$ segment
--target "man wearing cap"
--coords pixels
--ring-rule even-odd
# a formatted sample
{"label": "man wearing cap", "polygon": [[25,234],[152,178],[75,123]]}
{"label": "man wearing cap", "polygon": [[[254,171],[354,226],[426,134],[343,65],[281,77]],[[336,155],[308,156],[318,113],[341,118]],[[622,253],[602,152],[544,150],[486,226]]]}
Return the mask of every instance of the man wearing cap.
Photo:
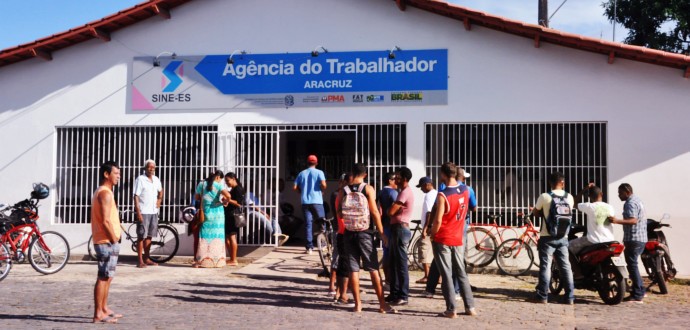
{"label": "man wearing cap", "polygon": [[325,217],[322,192],[327,188],[324,172],[316,168],[319,159],[314,155],[309,155],[307,159],[308,164],[308,168],[299,173],[294,183],[293,190],[301,193],[301,202],[304,215],[306,231],[306,250],[309,255],[313,250],[313,230],[312,228],[314,219],[317,219]]}
{"label": "man wearing cap", "polygon": [[[422,206],[421,225],[420,223],[421,228],[426,228],[426,226],[429,222],[428,220],[431,214],[431,211],[435,203],[436,197],[438,193],[434,188],[432,181],[429,177],[421,177],[416,187],[421,189],[424,194],[424,201]],[[414,253],[418,253],[419,261],[423,266],[424,276],[423,278],[417,281],[417,283],[422,284],[427,283],[430,269],[430,265],[433,259],[433,255],[431,241],[426,232],[426,230],[422,230],[422,240],[418,251],[413,251]]]}

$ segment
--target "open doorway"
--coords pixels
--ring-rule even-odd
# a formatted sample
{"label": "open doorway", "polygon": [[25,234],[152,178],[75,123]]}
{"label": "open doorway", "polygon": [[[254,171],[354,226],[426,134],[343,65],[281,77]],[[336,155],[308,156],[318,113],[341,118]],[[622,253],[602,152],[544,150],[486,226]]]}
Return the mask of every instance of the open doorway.
{"label": "open doorway", "polygon": [[[277,243],[269,228],[269,224],[277,218],[283,233],[291,236],[290,244],[304,244],[304,229],[300,195],[292,190],[295,177],[305,168],[307,155],[314,154],[319,158],[319,169],[323,170],[326,176],[328,187],[324,195],[324,201],[329,204],[330,195],[337,187],[338,177],[356,162],[364,163],[368,168],[368,183],[376,189],[380,189],[380,180],[384,174],[406,165],[406,124],[387,123],[383,124],[248,125],[238,125],[235,132],[218,133],[218,157],[217,162],[221,168],[237,171],[244,180],[244,186],[248,195],[254,196],[253,208],[265,212],[267,216],[260,222],[249,220],[247,227],[242,229],[239,236],[241,245],[273,245]],[[281,206],[286,204],[290,207],[288,212]],[[299,223],[292,227],[290,223]],[[330,211],[326,216],[333,216]]]}
{"label": "open doorway", "polygon": [[[328,187],[324,193],[324,205],[327,217],[333,216],[333,208],[330,197],[337,188],[340,175],[349,169],[356,159],[356,131],[286,131],[280,133],[279,177],[285,182],[285,187],[279,196],[281,205],[286,204],[291,205],[296,218],[302,218],[301,201],[300,195],[292,190],[296,176],[308,166],[306,160],[309,155],[316,155],[319,160],[318,168],[324,172]],[[282,231],[292,237],[288,244],[303,244],[305,231],[302,225],[287,226]]]}

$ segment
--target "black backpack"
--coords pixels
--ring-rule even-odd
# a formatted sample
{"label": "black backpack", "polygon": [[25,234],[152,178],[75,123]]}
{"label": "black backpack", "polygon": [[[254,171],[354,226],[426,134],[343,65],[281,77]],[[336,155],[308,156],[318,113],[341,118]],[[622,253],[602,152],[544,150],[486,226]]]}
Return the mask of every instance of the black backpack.
{"label": "black backpack", "polygon": [[546,220],[546,224],[549,235],[554,238],[559,239],[563,238],[568,234],[572,221],[572,208],[568,202],[568,193],[566,193],[562,196],[558,196],[551,192],[548,194],[551,196],[552,200],[550,207],[549,217]]}

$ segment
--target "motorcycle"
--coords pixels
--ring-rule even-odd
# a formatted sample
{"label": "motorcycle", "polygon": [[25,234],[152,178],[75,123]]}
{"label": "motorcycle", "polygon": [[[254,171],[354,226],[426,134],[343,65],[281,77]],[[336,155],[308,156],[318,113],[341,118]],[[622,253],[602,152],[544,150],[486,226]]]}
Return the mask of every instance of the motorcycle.
{"label": "motorcycle", "polygon": [[[577,263],[581,270],[583,277],[574,280],[575,288],[596,291],[605,304],[610,305],[616,305],[622,302],[626,291],[627,280],[629,276],[625,259],[622,255],[624,249],[624,245],[616,241],[608,242],[591,245],[584,248],[576,255],[570,255],[571,263]],[[551,294],[558,295],[564,288],[560,280],[560,270],[555,261],[552,264],[552,274],[550,286]],[[584,227],[580,225],[573,225],[570,230],[569,237],[569,241],[578,238],[577,234],[585,231]]]}
{"label": "motorcycle", "polygon": [[662,222],[671,218],[669,214],[664,214],[660,221],[649,219],[647,221],[647,231],[648,241],[641,255],[642,262],[651,281],[651,283],[647,288],[648,291],[653,285],[658,285],[661,294],[667,294],[668,291],[666,282],[674,278],[676,274],[676,270],[671,259],[668,243],[662,229],[664,227],[670,227],[670,225]]}

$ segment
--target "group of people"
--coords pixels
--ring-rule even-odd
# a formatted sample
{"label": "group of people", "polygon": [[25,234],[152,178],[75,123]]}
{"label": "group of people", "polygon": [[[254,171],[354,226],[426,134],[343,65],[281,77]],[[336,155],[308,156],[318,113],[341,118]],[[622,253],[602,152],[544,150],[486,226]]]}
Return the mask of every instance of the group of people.
{"label": "group of people", "polygon": [[[632,303],[642,304],[646,294],[638,263],[647,241],[647,222],[643,203],[638,196],[634,195],[632,185],[624,183],[618,187],[618,198],[624,202],[623,218],[616,218],[613,206],[604,202],[602,189],[591,183],[585,187],[574,197],[565,191],[565,176],[557,171],[549,176],[550,191],[540,195],[533,210],[533,215],[544,217],[546,224],[541,226],[538,247],[540,266],[536,296],[531,300],[536,303],[548,303],[549,284],[551,280],[551,261],[555,257],[565,289],[565,297],[563,303],[572,305],[574,301],[574,281],[583,276],[576,261],[572,264],[570,260],[576,260],[575,256],[587,246],[614,241],[613,224],[623,225],[624,256],[632,283],[632,293],[626,300]],[[567,233],[556,238],[548,227],[549,222],[556,223],[556,213],[568,215],[575,208],[587,215],[587,234],[569,242]],[[582,202],[586,194],[590,202]]]}
{"label": "group of people", "polygon": [[[410,182],[413,173],[405,166],[384,176],[383,186],[376,194],[372,187],[365,183],[366,167],[357,163],[351,172],[342,174],[338,189],[331,198],[337,217],[337,236],[328,295],[334,297],[337,304],[353,307],[356,312],[362,310],[359,295],[359,277],[360,266],[370,274],[382,313],[396,312],[391,306],[408,305],[409,295],[408,251],[411,237],[410,224],[415,201]],[[626,300],[632,303],[643,303],[645,291],[638,267],[638,261],[647,239],[644,206],[629,184],[622,184],[618,190],[618,196],[625,204],[622,219],[618,219],[612,206],[604,202],[602,189],[591,183],[573,197],[565,191],[565,176],[557,171],[549,176],[550,191],[540,195],[532,211],[534,216],[543,218],[538,246],[540,264],[538,285],[532,303],[547,303],[552,261],[555,255],[565,289],[564,304],[574,304],[574,280],[583,277],[576,262],[571,265],[571,260],[587,246],[614,241],[613,224],[623,224],[626,263],[633,283],[632,294]],[[471,212],[477,208],[477,199],[473,189],[464,182],[471,175],[452,163],[444,163],[439,170],[441,184],[437,192],[430,177],[421,177],[417,186],[424,194],[421,219],[422,239],[418,253],[425,276],[416,282],[426,286],[423,297],[432,298],[441,279],[446,309],[440,316],[452,318],[457,316],[456,298],[463,298],[465,315],[477,315],[470,283],[465,270],[464,251]],[[572,222],[572,212],[575,208],[587,215],[587,230],[585,236],[568,242],[568,234],[552,236],[548,223],[557,223],[560,216]],[[374,244],[376,232],[383,239],[383,271],[390,294],[385,296]],[[348,300],[347,291],[352,291],[353,301]]]}
{"label": "group of people", "polygon": [[[360,269],[369,272],[379,304],[379,313],[398,313],[392,306],[407,305],[410,296],[407,252],[411,237],[410,225],[415,202],[411,185],[412,171],[404,166],[385,176],[382,189],[378,192],[366,182],[368,170],[365,164],[354,164],[349,172],[341,175],[338,188],[330,197],[336,219],[336,247],[333,259],[329,292],[339,304],[351,306],[356,313],[362,310],[359,279]],[[644,206],[629,184],[619,185],[618,196],[624,203],[623,219],[616,218],[613,206],[603,202],[602,190],[591,183],[574,197],[565,191],[565,176],[559,172],[549,175],[550,191],[539,196],[533,211],[533,215],[545,217],[538,243],[540,266],[534,303],[547,303],[552,257],[556,258],[566,293],[564,304],[574,304],[574,283],[569,254],[576,254],[586,246],[614,240],[612,224],[622,224],[624,232],[625,257],[633,284],[630,302],[642,304],[645,292],[637,261],[644,249],[647,238]],[[471,175],[452,162],[446,162],[439,167],[440,187],[436,190],[430,177],[421,178],[417,186],[425,193],[422,210],[422,243],[419,257],[424,266],[424,277],[417,282],[427,286],[423,297],[432,297],[440,280],[446,308],[439,316],[457,318],[456,296],[460,295],[464,304],[464,315],[476,316],[473,294],[465,268],[464,247],[471,212],[478,206],[474,190],[463,182]],[[218,267],[237,264],[237,223],[234,218],[247,203],[244,189],[236,174],[215,171],[196,187],[195,196],[204,218],[195,241],[195,267]],[[117,204],[112,190],[120,181],[120,169],[116,163],[110,161],[102,164],[99,170],[100,185],[93,195],[91,212],[93,240],[98,262],[98,273],[94,293],[95,308],[93,319],[94,323],[116,323],[121,316],[108,307],[108,292],[115,272],[120,249],[121,229]],[[135,180],[134,199],[139,243],[139,268],[155,265],[149,258],[151,243],[157,232],[158,214],[163,195],[162,185],[155,175],[155,161],[147,160],[142,175]],[[306,222],[306,253],[313,253],[313,220],[324,218],[323,192],[327,187],[324,173],[316,168],[319,159],[313,155],[308,157],[309,167],[298,175],[293,189],[300,193]],[[558,217],[572,216],[573,207],[587,214],[588,234],[569,243],[567,236],[554,236],[548,224]],[[376,235],[381,238],[384,249],[383,269],[389,292],[386,297],[379,271]],[[270,230],[280,236],[280,227],[276,222]],[[226,246],[230,252],[230,259],[226,260]],[[353,295],[353,301],[348,300],[348,291]],[[591,202],[582,202],[585,194]],[[575,266],[575,277],[581,276]]]}
{"label": "group of people", "polygon": [[[407,254],[411,237],[410,225],[415,205],[414,191],[410,183],[413,174],[408,167],[401,167],[394,172],[386,174],[383,188],[377,192],[366,181],[368,171],[364,164],[354,164],[350,172],[341,175],[338,188],[330,198],[337,220],[336,246],[331,267],[331,279],[329,293],[338,304],[352,307],[356,313],[362,310],[359,280],[360,269],[369,272],[379,304],[379,313],[398,313],[394,306],[408,305],[409,293],[409,272]],[[469,279],[465,270],[464,251],[463,245],[466,223],[470,211],[476,207],[476,198],[470,188],[456,178],[464,176],[464,171],[450,161],[440,166],[440,180],[444,186],[438,192],[433,189],[432,180],[426,177],[421,179],[417,187],[426,193],[424,211],[425,267],[427,271],[424,281],[436,287],[441,277],[446,309],[440,316],[456,318],[456,293],[464,300],[464,315],[477,316]],[[319,170],[315,169],[315,163],[311,163],[311,168],[299,175],[307,178],[296,181],[296,191],[306,191],[311,189],[313,194],[319,194],[326,186]],[[383,268],[389,292],[386,296],[379,270],[378,254],[375,243],[377,233],[383,243]],[[305,205],[305,214],[315,208],[311,205]],[[353,301],[348,300],[348,291],[353,295]],[[312,246],[307,243],[307,254],[311,251]],[[315,213],[315,217],[324,217],[323,213]]]}
{"label": "group of people", "polygon": [[232,172],[224,173],[219,170],[215,170],[206,179],[197,185],[194,197],[198,205],[199,222],[199,226],[193,226],[191,232],[194,237],[194,249],[195,261],[192,267],[199,268],[216,268],[226,266],[238,266],[237,254],[238,246],[238,235],[241,228],[252,222],[257,226],[257,232],[263,231],[276,237],[280,244],[284,243],[289,237],[283,234],[277,218],[271,215],[259,206],[260,202],[253,194],[246,192],[237,174]]}

